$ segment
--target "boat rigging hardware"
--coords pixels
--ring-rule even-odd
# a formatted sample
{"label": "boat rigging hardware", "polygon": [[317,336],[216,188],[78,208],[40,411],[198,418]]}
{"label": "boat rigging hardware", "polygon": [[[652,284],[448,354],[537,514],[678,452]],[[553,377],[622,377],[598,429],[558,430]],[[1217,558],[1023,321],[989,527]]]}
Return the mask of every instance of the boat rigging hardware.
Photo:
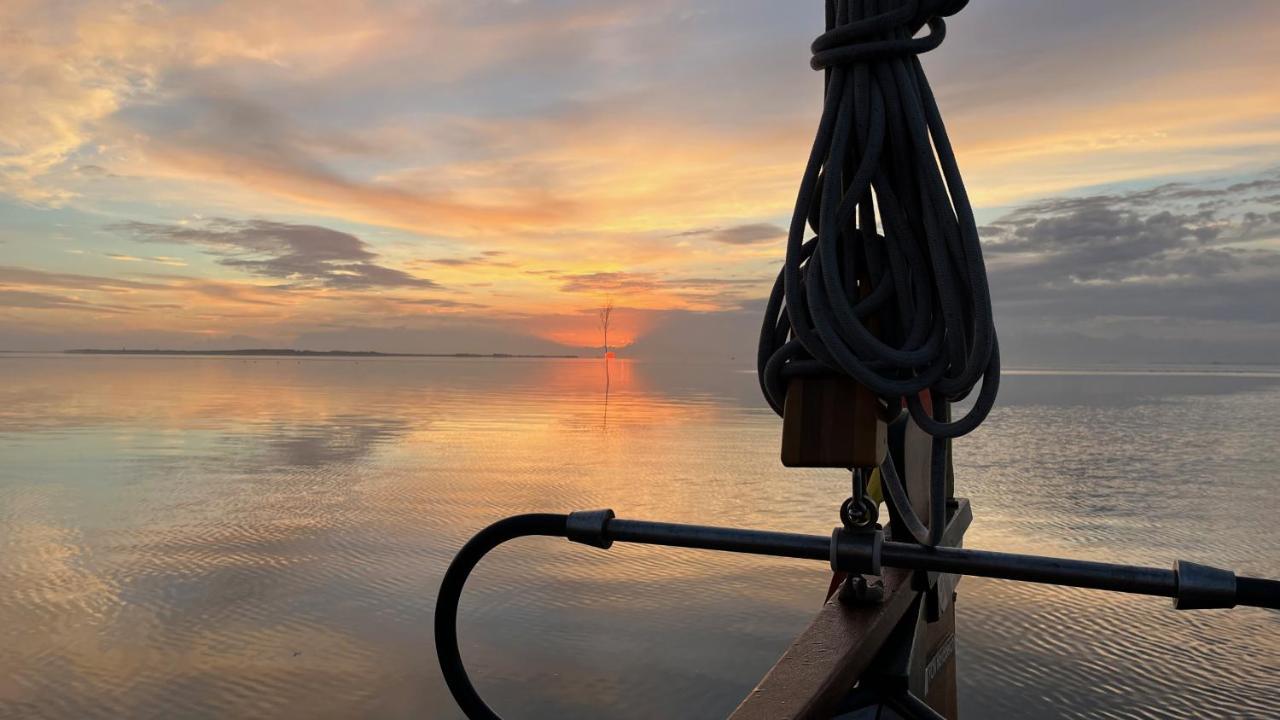
{"label": "boat rigging hardware", "polygon": [[842,523],[846,528],[854,531],[874,527],[878,518],[878,503],[867,494],[867,483],[870,474],[863,468],[853,468],[852,473],[852,494],[842,504],[839,511],[839,516]]}
{"label": "boat rigging hardware", "polygon": [[[882,567],[960,574],[1174,598],[1175,609],[1228,608],[1241,605],[1280,609],[1280,581],[1236,576],[1234,572],[1180,560],[1169,570],[1156,568],[939,546],[931,547],[885,539],[882,530],[852,532],[838,527],[828,536],[623,519],[606,509],[559,514],[528,514],[509,517],[484,528],[461,549],[444,575],[435,612],[436,647],[446,683],[468,718],[498,718],[476,693],[461,662],[456,627],[459,598],[468,575],[485,554],[507,540],[528,536],[554,536],[607,550],[615,541],[785,557],[828,562],[834,570],[878,575]],[[959,500],[963,509],[968,501]]]}
{"label": "boat rigging hardware", "polygon": [[[782,460],[787,467],[861,468],[837,529],[825,536],[620,519],[610,510],[512,516],[483,529],[461,549],[444,575],[434,616],[437,650],[447,684],[468,718],[497,718],[471,686],[459,654],[456,623],[459,598],[468,575],[483,556],[503,542],[528,535],[556,536],[607,550],[615,541],[819,560],[851,575],[877,574],[885,567],[912,571],[911,589],[925,592],[924,614],[931,620],[944,608],[956,577],[961,574],[1170,597],[1178,610],[1246,605],[1280,609],[1280,581],[1236,576],[1233,572],[1179,560],[1170,570],[960,548],[960,536],[971,517],[966,501],[952,498],[949,441],[975,430],[994,406],[1000,375],[999,347],[976,221],[940,111],[918,57],[942,44],[946,18],[960,11],[968,0],[883,0],[871,3],[827,0],[826,31],[813,42],[811,67],[824,73],[823,110],[792,214],[784,263],[766,305],[757,354],[757,374],[765,399],[783,419]],[[898,466],[887,449],[887,431],[904,414],[927,439],[927,463]],[[876,465],[895,537],[887,540],[866,503],[868,471]],[[910,692],[889,699],[908,717],[937,716]],[[951,418],[951,404],[973,398],[959,418]]]}

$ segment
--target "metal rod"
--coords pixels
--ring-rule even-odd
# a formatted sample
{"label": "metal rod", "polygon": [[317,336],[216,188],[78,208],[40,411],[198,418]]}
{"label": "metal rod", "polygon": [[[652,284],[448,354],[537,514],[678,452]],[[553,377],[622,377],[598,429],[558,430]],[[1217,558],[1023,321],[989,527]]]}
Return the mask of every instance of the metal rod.
{"label": "metal rod", "polygon": [[881,550],[881,563],[886,566],[978,576],[1170,597],[1176,597],[1178,586],[1177,577],[1172,570],[1146,567],[947,547],[929,548],[908,543],[885,541]]}
{"label": "metal rod", "polygon": [[[446,683],[467,717],[498,719],[472,686],[461,660],[456,629],[458,605],[466,579],[482,557],[504,541],[532,535],[558,536],[603,549],[618,541],[829,561],[835,568],[855,572],[877,571],[880,565],[903,568],[1174,597],[1176,608],[1228,608],[1238,604],[1280,609],[1280,581],[1236,576],[1230,571],[1180,561],[1173,571],[1150,568],[945,547],[926,547],[900,542],[885,542],[881,531],[852,532],[838,528],[828,537],[790,533],[617,519],[611,510],[577,511],[568,515],[536,514],[514,516],[494,523],[473,537],[457,554],[443,577],[435,613],[436,648]],[[909,698],[905,710],[927,717]]]}
{"label": "metal rod", "polygon": [[617,541],[778,556],[827,561],[831,552],[831,538],[803,534],[621,519],[610,519],[605,531],[609,540]]}
{"label": "metal rod", "polygon": [[567,521],[569,539],[606,548],[615,541],[830,561],[835,569],[864,573],[878,573],[880,566],[1051,584],[1175,598],[1176,608],[1191,609],[1247,605],[1280,609],[1280,581],[1237,577],[1230,571],[1179,561],[1175,570],[938,546],[932,547],[883,540],[882,532],[851,532],[837,528],[832,537],[779,532],[621,519],[613,517],[612,511],[588,511],[571,514]]}

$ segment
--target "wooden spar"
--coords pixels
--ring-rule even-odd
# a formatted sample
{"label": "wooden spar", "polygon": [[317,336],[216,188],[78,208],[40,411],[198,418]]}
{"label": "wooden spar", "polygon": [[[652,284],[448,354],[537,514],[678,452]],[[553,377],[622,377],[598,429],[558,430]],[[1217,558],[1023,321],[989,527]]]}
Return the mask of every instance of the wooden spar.
{"label": "wooden spar", "polygon": [[[895,568],[883,569],[884,598],[877,604],[850,603],[835,594],[734,712],[730,720],[808,720],[831,717],[861,679],[871,685],[900,683],[946,718],[958,718],[955,648],[955,602],[946,602],[933,622],[928,621],[930,608],[938,609],[928,595],[912,587],[922,574]],[[943,545],[958,545],[972,518],[967,499],[960,499],[953,505]],[[943,575],[938,581],[938,590],[951,594],[958,576]],[[897,674],[887,669],[895,654],[908,658]],[[905,649],[891,647],[904,633],[911,638]]]}
{"label": "wooden spar", "polygon": [[911,588],[911,571],[886,568],[883,575],[885,588],[884,602],[876,605],[850,605],[841,601],[838,594],[828,601],[810,624],[784,653],[775,665],[731,715],[731,720],[803,720],[827,717],[869,667],[874,656],[912,604],[916,594]]}

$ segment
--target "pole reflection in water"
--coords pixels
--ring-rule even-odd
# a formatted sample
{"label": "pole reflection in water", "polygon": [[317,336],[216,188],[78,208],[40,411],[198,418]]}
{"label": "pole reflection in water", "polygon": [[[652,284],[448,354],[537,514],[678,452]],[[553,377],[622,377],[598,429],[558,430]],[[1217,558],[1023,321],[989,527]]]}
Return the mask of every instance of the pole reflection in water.
{"label": "pole reflection in water", "polygon": [[[777,419],[761,403],[749,365],[606,361],[602,434],[599,359],[565,360],[166,358],[3,355],[0,391],[0,716],[68,718],[169,717],[457,717],[432,656],[431,617],[440,576],[456,549],[479,528],[505,515],[611,506],[623,516],[813,533],[832,528],[848,478],[780,468]],[[1162,558],[1214,559],[1247,575],[1280,576],[1280,539],[1274,531],[1274,438],[1280,435],[1280,373],[1021,375],[1006,376],[997,414],[957,452],[957,488],[973,500],[976,519],[967,539],[976,547],[1136,564]],[[478,568],[463,604],[462,651],[485,697],[501,712],[520,717],[692,718],[727,715],[819,606],[830,574],[812,563],[622,545],[604,554],[562,541],[530,539],[492,553]],[[1277,717],[1280,615],[1247,610],[1191,616],[1167,610],[1165,601],[970,579],[962,582],[959,624],[962,711],[972,716],[1039,717],[1141,715],[1154,706],[1174,717]]]}
{"label": "pole reflection in water", "polygon": [[608,415],[609,399],[611,384],[610,367],[613,353],[606,353],[603,359],[604,375],[605,381],[603,397],[603,404],[604,408],[603,417],[603,429],[607,430],[608,424]]}

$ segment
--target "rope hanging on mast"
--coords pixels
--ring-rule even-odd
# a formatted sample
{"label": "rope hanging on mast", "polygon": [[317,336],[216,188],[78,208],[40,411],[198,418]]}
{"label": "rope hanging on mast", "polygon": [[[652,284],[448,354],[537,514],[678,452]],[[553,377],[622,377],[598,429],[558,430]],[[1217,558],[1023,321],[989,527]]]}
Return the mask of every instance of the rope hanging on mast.
{"label": "rope hanging on mast", "polygon": [[[881,419],[900,414],[904,401],[914,422],[932,437],[930,525],[926,528],[913,511],[889,454],[876,472],[855,461],[853,495],[841,514],[847,526],[824,536],[619,519],[612,510],[513,516],[483,529],[458,552],[443,578],[435,609],[436,646],[444,680],[469,719],[499,720],[473,687],[461,658],[457,629],[458,604],[468,575],[485,554],[506,541],[532,535],[563,537],[602,549],[623,542],[757,554],[829,562],[833,571],[878,575],[884,566],[929,573],[961,574],[1171,597],[1179,609],[1227,608],[1243,604],[1280,610],[1280,581],[1237,576],[1231,571],[1179,560],[1172,570],[938,546],[945,530],[953,545],[972,516],[963,498],[949,521],[945,521],[946,441],[976,429],[992,408],[999,383],[999,355],[986,276],[973,215],[941,117],[917,56],[939,46],[946,32],[942,17],[956,14],[968,0],[827,0],[827,31],[813,43],[812,67],[826,71],[826,96],[822,117],[797,199],[784,266],[770,297],[761,333],[758,361],[759,380],[770,405],[782,415],[790,379],[838,374],[852,379],[881,398]],[[886,540],[871,511],[855,513],[880,491],[898,512],[895,524],[908,530],[918,543]],[[961,419],[949,419],[948,403],[964,399],[981,383],[976,399]],[[898,698],[900,712],[923,715],[933,711],[907,694]],[[914,34],[926,25],[929,34],[915,39]],[[928,390],[932,411],[920,399]],[[807,225],[816,236],[805,240]]]}
{"label": "rope hanging on mast", "polygon": [[[825,101],[816,136],[802,179],[789,232],[785,262],[770,296],[760,337],[757,369],[764,396],[781,415],[790,378],[837,373],[853,379],[882,398],[888,417],[905,402],[913,421],[932,437],[932,519],[928,533],[908,505],[898,507],[919,543],[937,544],[945,489],[945,440],[967,434],[981,423],[994,404],[999,382],[999,355],[987,279],[974,217],[942,118],[917,55],[940,46],[946,30],[942,17],[957,13],[968,0],[827,0],[827,31],[813,42],[811,67],[825,71]],[[969,412],[954,421],[948,417],[947,404],[964,399],[982,383]],[[890,496],[902,496],[899,477],[889,458],[880,473]],[[937,401],[930,415],[918,396],[927,389]],[[926,25],[929,33],[918,38],[913,35]]]}

